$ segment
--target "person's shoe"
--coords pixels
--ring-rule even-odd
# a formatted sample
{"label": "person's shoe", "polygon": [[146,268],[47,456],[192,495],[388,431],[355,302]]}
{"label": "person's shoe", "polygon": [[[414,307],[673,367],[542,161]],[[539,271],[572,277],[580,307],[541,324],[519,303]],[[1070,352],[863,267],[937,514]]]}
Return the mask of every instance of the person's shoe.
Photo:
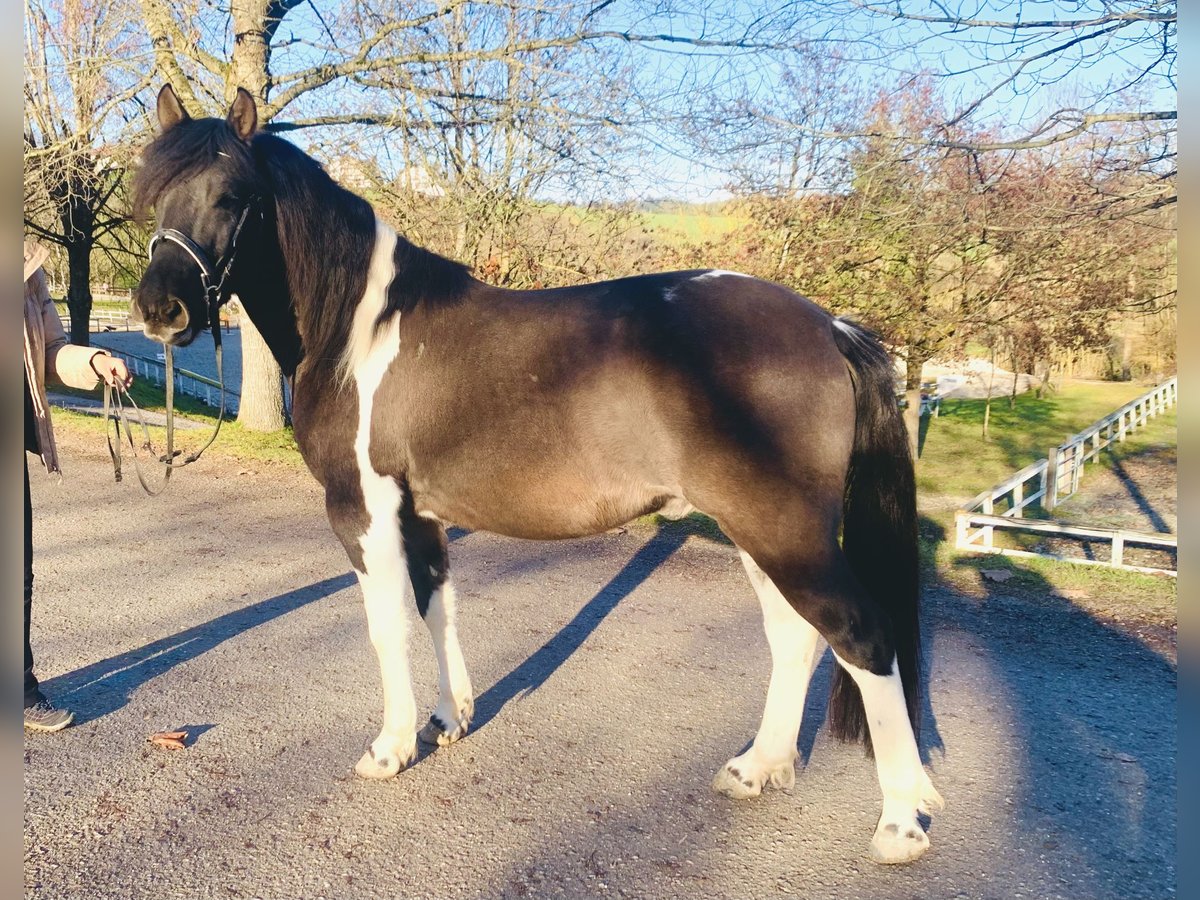
{"label": "person's shoe", "polygon": [[74,714],[68,710],[56,708],[47,701],[43,701],[35,705],[24,709],[24,727],[34,732],[57,732],[69,726],[74,718]]}

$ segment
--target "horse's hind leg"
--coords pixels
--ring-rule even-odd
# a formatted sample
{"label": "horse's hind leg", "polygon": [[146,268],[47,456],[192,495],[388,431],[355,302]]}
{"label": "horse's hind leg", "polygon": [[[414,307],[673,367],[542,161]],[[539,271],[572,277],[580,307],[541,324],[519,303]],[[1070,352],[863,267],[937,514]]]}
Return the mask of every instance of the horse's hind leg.
{"label": "horse's hind leg", "polygon": [[401,527],[409,572],[415,595],[416,606],[431,635],[439,668],[439,700],[435,711],[417,737],[425,743],[443,745],[452,743],[467,734],[474,710],[472,687],[466,668],[456,630],[456,596],[449,572],[449,559],[445,531],[440,523],[419,517],[407,508],[401,513]]}
{"label": "horse's hind leg", "polygon": [[419,738],[426,743],[444,745],[451,744],[467,734],[474,712],[474,701],[472,687],[466,668],[456,630],[455,617],[456,596],[452,582],[448,578],[432,595],[424,618],[433,639],[439,670],[439,703],[429,721],[420,731]]}
{"label": "horse's hind leg", "polygon": [[[870,846],[871,857],[879,862],[896,863],[911,861],[924,853],[930,842],[917,816],[943,805],[921,763],[896,660],[896,639],[888,616],[862,588],[837,544],[814,541],[805,546],[772,552],[771,545],[731,529],[730,537],[752,554],[784,599],[805,620],[812,623],[828,642],[839,664],[848,672],[861,692],[867,724],[870,732],[883,799],[882,813]],[[801,699],[796,700],[795,721],[799,722]],[[719,789],[729,781],[718,776]]]}
{"label": "horse's hind leg", "polygon": [[760,601],[766,634],[772,658],[772,669],[762,721],[753,743],[747,751],[729,761],[718,773],[713,783],[715,789],[735,799],[757,796],[766,784],[785,789],[794,787],[796,748],[809,681],[825,645],[817,630],[798,614],[748,554],[741,551],[742,560]]}
{"label": "horse's hind leg", "polygon": [[922,855],[929,846],[929,839],[917,817],[919,813],[929,813],[943,806],[943,802],[924,769],[906,707],[904,690],[895,658],[888,673],[879,674],[847,662],[834,649],[837,661],[852,677],[861,694],[875,755],[877,772],[883,796],[882,813],[870,846],[871,857],[877,862],[888,863],[908,862]]}

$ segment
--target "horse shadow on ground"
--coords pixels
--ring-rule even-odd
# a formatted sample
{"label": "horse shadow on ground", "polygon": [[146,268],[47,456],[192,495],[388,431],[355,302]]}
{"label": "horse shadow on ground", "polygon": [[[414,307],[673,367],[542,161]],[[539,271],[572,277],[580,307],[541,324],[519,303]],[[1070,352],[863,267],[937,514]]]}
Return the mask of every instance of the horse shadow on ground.
{"label": "horse shadow on ground", "polygon": [[479,730],[491,722],[507,703],[540,687],[570,658],[613,610],[684,544],[691,534],[701,533],[697,527],[689,525],[685,522],[660,525],[657,531],[630,559],[580,610],[569,622],[519,665],[476,698],[472,730]]}
{"label": "horse shadow on ground", "polygon": [[[472,730],[477,731],[487,726],[508,703],[541,687],[581,646],[619,604],[642,584],[692,537],[732,547],[732,543],[709,517],[693,513],[682,520],[661,520],[655,533],[603,587],[588,601],[572,619],[520,664],[476,698]],[[798,747],[802,764],[806,765],[826,716],[827,701],[835,664],[832,654],[827,651],[813,674],[807,696]],[[928,760],[931,750],[944,750],[927,690],[928,668],[922,667],[922,732],[920,746],[923,760]],[[421,747],[421,759],[433,752],[433,748]],[[747,579],[746,598],[752,598],[753,591]],[[770,652],[763,637],[763,653]],[[751,746],[748,740],[742,751]]]}
{"label": "horse shadow on ground", "polygon": [[[934,778],[949,802],[948,810],[933,817],[931,833],[945,855],[904,868],[859,868],[856,843],[843,873],[834,867],[814,875],[797,864],[772,875],[799,895],[929,896],[928,867],[933,865],[945,894],[974,886],[1004,893],[1006,884],[1020,883],[1039,896],[1158,898],[1175,893],[1175,672],[1172,662],[1127,633],[1081,609],[1037,573],[1015,565],[1013,580],[1000,584],[979,580],[978,589],[959,588],[938,579],[927,567],[925,596],[928,662],[941,692],[957,694],[951,719],[978,714],[999,726],[992,735],[975,736],[973,746],[955,746],[955,736],[972,730],[956,721],[945,727],[948,744]],[[664,815],[655,793],[642,805],[620,796],[604,819],[560,831],[529,849],[492,883],[493,896],[524,897],[532,885],[560,884],[586,892],[588,873],[604,878],[608,892],[642,896],[703,894],[714,878],[729,895],[738,894],[737,872],[711,868],[727,856],[736,829],[777,827],[750,807],[681,797],[681,812]],[[814,677],[800,743],[806,757],[821,722],[816,716],[831,667],[826,659]],[[703,819],[686,846],[672,844],[671,857],[655,859],[654,841],[664,828],[681,829],[690,810],[701,810]],[[954,647],[954,659],[971,661],[974,673],[987,673],[972,698],[958,672],[938,669],[939,651]],[[830,832],[821,814],[801,810],[807,839]],[[979,770],[991,764],[1005,781],[998,794]],[[633,849],[650,861],[647,867],[628,863]],[[627,570],[605,589],[610,604],[619,579],[633,577]],[[924,520],[922,533],[936,538],[939,526]],[[723,851],[714,864],[712,847]]]}
{"label": "horse shadow on ground", "polygon": [[[344,573],[238,609],[135,649],[108,658],[46,681],[42,685],[48,694],[76,712],[78,723],[83,723],[106,715],[125,706],[134,692],[152,679],[259,625],[334,594],[355,584],[357,578],[351,573]],[[194,726],[198,735],[209,726]]]}
{"label": "horse shadow on ground", "polygon": [[[996,737],[1009,745],[1020,762],[1018,782],[1010,786],[1015,806],[1011,813],[1030,849],[1082,877],[1092,877],[1097,895],[1166,896],[1174,886],[1176,717],[1175,710],[1177,675],[1174,659],[1137,638],[1131,630],[1093,615],[1057,590],[1041,573],[999,556],[993,565],[1014,573],[1006,582],[992,582],[979,572],[977,559],[959,558],[954,566],[979,578],[976,590],[938,583],[929,591],[927,623],[938,641],[951,639],[964,642],[983,659],[996,681],[980,704],[1000,706],[1011,721],[1012,733]],[[947,758],[953,766],[953,745]]]}
{"label": "horse shadow on ground", "polygon": [[[80,724],[97,719],[124,707],[134,692],[154,678],[263,623],[355,585],[354,573],[343,573],[230,612],[130,651],[121,653],[44,682],[43,687],[58,700],[75,710]],[[611,612],[692,537],[732,546],[711,520],[697,514],[678,521],[662,521],[654,534],[569,622],[524,661],[476,698],[473,730],[479,730],[491,722],[507,703],[542,686],[582,645]],[[827,652],[810,685],[798,748],[803,762],[807,763],[824,718],[833,664]],[[927,691],[923,691],[925,732],[921,753],[927,758],[930,748],[942,748]],[[447,532],[451,543],[470,533],[454,527]],[[197,736],[211,726],[194,726]],[[421,759],[433,749],[421,747]],[[753,593],[747,582],[747,596]]]}

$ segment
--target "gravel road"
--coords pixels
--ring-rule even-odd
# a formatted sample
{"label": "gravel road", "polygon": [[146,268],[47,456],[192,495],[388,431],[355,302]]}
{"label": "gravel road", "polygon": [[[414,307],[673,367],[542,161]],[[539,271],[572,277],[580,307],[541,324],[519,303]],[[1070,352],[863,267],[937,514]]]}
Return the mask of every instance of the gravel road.
{"label": "gravel road", "polygon": [[[931,822],[932,851],[914,866],[878,868],[865,855],[880,804],[872,764],[859,749],[832,743],[821,726],[830,661],[822,663],[808,703],[796,790],[739,803],[710,792],[711,775],[753,737],[770,668],[756,602],[732,548],[677,525],[545,545],[456,532],[451,552],[461,599],[461,636],[478,697],[476,727],[465,741],[424,756],[412,769],[383,784],[355,780],[350,768],[379,726],[378,674],[348,562],[325,523],[319,489],[301,472],[209,456],[176,476],[164,497],[147,498],[132,480],[115,486],[102,440],[61,434],[68,479],[61,486],[34,474],[36,573],[33,643],[48,694],[78,712],[79,723],[62,734],[25,737],[24,877],[27,897],[221,898],[520,897],[1162,898],[1175,893],[1175,672],[1172,664],[1136,640],[1094,620],[1051,591],[1033,603],[992,584],[968,595],[937,588],[928,596],[930,699],[923,742],[947,809]],[[435,699],[436,671],[430,642],[421,628],[412,643],[418,703],[428,711]],[[149,734],[180,727],[193,736],[183,752],[150,748]],[[116,512],[123,526],[96,537],[82,525],[96,511]]]}

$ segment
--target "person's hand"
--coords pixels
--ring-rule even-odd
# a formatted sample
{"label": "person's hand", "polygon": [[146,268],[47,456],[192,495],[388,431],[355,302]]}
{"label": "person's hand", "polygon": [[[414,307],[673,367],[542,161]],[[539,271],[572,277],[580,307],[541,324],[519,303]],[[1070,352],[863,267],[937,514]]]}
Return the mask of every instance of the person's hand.
{"label": "person's hand", "polygon": [[103,382],[110,386],[121,386],[127,388],[133,383],[133,377],[123,360],[103,352],[98,352],[92,356],[90,362],[93,369]]}

